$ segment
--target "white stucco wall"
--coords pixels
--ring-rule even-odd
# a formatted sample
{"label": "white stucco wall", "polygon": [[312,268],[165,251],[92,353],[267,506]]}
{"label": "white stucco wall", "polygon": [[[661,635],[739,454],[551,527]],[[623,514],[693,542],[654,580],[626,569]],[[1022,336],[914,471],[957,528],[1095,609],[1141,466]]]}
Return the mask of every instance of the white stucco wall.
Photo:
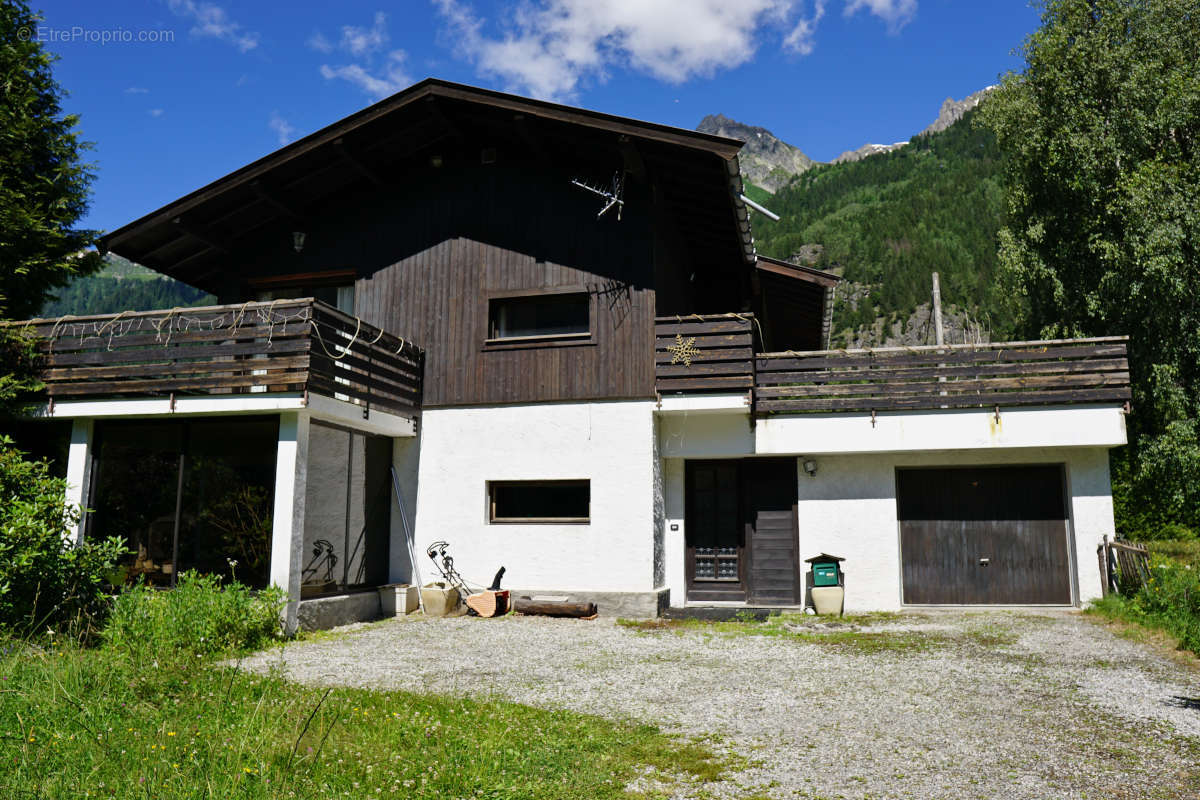
{"label": "white stucco wall", "polygon": [[900,551],[894,476],[897,467],[1065,463],[1074,547],[1072,569],[1077,600],[1084,603],[1100,595],[1100,576],[1095,551],[1103,535],[1114,533],[1107,449],[1125,443],[1124,416],[1117,407],[1002,409],[999,424],[990,410],[949,410],[879,414],[873,427],[868,414],[781,416],[759,421],[751,429],[748,415],[735,409],[683,408],[659,410],[659,448],[663,457],[665,573],[673,604],[685,597],[684,459],[790,455],[812,457],[819,463],[816,478],[798,469],[799,552],[801,560],[825,551],[846,558],[848,610],[893,610],[901,607]]}
{"label": "white stucco wall", "polygon": [[[899,527],[897,515],[895,470],[901,467],[1065,463],[1074,549],[1071,568],[1080,603],[1099,597],[1100,579],[1096,550],[1104,535],[1114,536],[1107,450],[1100,448],[1042,448],[1036,449],[972,452],[952,451],[911,454],[838,455],[817,457],[817,474],[812,478],[798,468],[799,555],[802,560],[824,552],[845,557],[847,611],[894,610],[902,608]],[[685,596],[683,459],[670,459],[664,465],[667,537],[667,582],[674,602]]]}
{"label": "white stucco wall", "polygon": [[[654,590],[655,474],[653,401],[545,404],[425,410],[422,417],[415,537],[424,580],[431,580],[432,566],[424,555],[425,546],[441,538],[449,542],[459,571],[471,582],[487,585],[500,565],[506,566],[505,586],[536,590],[616,591],[644,592]],[[591,524],[488,524],[486,482],[490,480],[585,479],[591,480]]]}

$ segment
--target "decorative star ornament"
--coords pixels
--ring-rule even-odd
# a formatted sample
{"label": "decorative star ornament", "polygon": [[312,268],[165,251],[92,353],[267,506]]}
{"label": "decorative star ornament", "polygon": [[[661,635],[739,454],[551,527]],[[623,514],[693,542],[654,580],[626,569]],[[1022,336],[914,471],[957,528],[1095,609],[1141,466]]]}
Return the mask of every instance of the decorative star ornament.
{"label": "decorative star ornament", "polygon": [[666,348],[672,355],[671,365],[681,362],[686,366],[691,367],[692,359],[700,355],[700,351],[695,347],[696,337],[691,337],[685,341],[681,334],[677,333],[675,344]]}

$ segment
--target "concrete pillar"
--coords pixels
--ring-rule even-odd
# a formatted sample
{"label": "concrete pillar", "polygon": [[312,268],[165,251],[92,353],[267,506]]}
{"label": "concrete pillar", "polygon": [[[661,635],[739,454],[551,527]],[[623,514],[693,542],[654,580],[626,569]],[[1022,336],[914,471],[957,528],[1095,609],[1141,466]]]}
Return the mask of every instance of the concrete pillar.
{"label": "concrete pillar", "polygon": [[[410,536],[415,536],[417,491],[419,466],[420,435],[413,437],[399,437],[392,440],[392,466],[395,472],[396,483],[391,484],[392,498],[390,517],[389,566],[389,583],[417,583],[417,577],[410,557],[409,548]],[[416,553],[419,569],[426,565],[419,562],[423,557],[423,553]],[[398,486],[401,501],[398,505],[395,495]],[[428,581],[428,573],[423,576]],[[404,507],[402,515],[400,504]],[[392,482],[392,475],[387,478]]]}
{"label": "concrete pillar", "polygon": [[84,508],[89,498],[92,475],[94,428],[94,421],[89,418],[78,418],[73,420],[69,449],[66,478],[67,484],[65,499],[68,507],[75,507],[80,509],[79,521],[67,530],[67,538],[70,543],[78,545],[83,540],[85,516]]}
{"label": "concrete pillar", "polygon": [[270,571],[271,583],[285,590],[288,598],[284,613],[285,630],[290,634],[297,629],[303,554],[307,473],[309,449],[309,419],[307,411],[281,413],[277,447]]}

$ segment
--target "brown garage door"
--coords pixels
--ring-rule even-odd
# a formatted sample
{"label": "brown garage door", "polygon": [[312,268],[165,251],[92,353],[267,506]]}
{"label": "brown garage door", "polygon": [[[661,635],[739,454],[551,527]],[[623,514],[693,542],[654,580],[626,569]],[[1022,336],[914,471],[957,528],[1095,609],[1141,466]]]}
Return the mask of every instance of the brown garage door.
{"label": "brown garage door", "polygon": [[1071,604],[1067,518],[1061,465],[1020,467],[904,469],[897,471],[904,602],[908,604]]}

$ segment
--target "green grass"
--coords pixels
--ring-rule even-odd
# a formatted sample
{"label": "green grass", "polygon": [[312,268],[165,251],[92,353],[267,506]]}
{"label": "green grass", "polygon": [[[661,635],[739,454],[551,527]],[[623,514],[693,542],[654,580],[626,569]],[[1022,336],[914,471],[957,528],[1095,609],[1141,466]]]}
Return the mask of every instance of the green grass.
{"label": "green grass", "polygon": [[703,745],[672,739],[653,727],[619,723],[575,713],[537,709],[513,703],[353,689],[323,690],[190,658],[166,658],[147,648],[135,653],[110,647],[86,650],[72,645],[39,647],[8,642],[0,655],[0,797],[228,798],[558,798],[619,798],[632,778],[649,773],[657,786],[718,780],[729,764]]}
{"label": "green grass", "polygon": [[815,618],[797,614],[777,614],[760,621],[749,617],[724,621],[712,621],[693,619],[663,619],[639,620],[619,619],[617,624],[647,634],[663,632],[712,634],[735,636],[747,635],[783,638],[863,654],[924,651],[946,645],[950,638],[939,633],[904,630],[862,631],[859,626],[896,621],[900,614],[880,612],[860,615],[848,615],[837,619]]}

